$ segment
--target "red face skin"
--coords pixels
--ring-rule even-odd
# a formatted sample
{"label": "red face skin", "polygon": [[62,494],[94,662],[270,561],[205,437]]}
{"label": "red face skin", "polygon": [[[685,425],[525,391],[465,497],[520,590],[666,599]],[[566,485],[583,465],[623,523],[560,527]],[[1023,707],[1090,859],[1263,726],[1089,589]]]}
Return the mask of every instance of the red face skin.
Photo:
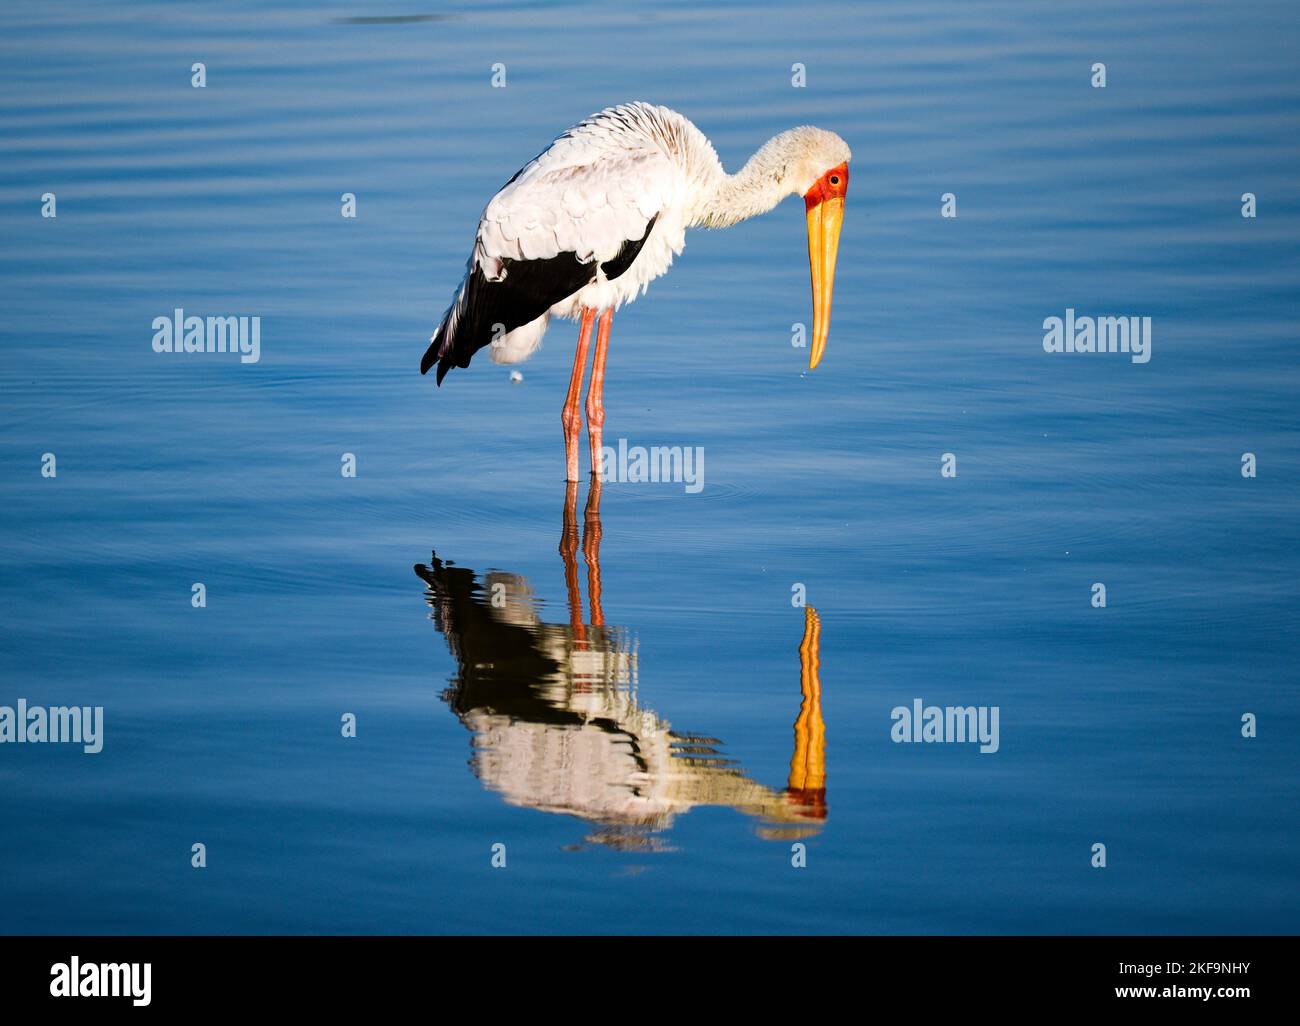
{"label": "red face skin", "polygon": [[847,163],[843,163],[824,174],[805,195],[806,209],[810,210],[826,200],[833,198],[843,199],[846,195],[849,175]]}

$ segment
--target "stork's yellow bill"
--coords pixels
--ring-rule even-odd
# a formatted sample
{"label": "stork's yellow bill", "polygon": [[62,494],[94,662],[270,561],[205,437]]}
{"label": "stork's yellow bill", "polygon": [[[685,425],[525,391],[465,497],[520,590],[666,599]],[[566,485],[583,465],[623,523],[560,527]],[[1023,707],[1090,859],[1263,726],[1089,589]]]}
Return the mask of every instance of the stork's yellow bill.
{"label": "stork's yellow bill", "polygon": [[822,357],[828,334],[837,254],[848,181],[848,163],[843,163],[824,174],[805,195],[813,307],[813,332],[808,369],[815,369]]}

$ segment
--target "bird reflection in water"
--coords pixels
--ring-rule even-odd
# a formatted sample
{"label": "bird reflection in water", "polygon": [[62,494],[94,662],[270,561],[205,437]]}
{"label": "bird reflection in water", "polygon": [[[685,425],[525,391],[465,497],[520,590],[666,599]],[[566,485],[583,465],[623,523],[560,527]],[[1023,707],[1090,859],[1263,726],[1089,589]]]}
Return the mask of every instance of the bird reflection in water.
{"label": "bird reflection in water", "polygon": [[599,480],[592,478],[581,539],[591,617],[584,621],[578,564],[577,482],[568,483],[560,545],[569,609],[568,623],[544,623],[527,579],[495,570],[480,576],[433,554],[430,563],[413,568],[426,585],[433,621],[459,665],[443,697],[472,734],[473,770],[483,784],[510,804],[575,816],[595,824],[587,842],[623,848],[659,850],[666,847],[657,835],[671,827],[676,816],[698,806],[726,806],[758,820],[758,835],[775,840],[799,839],[817,832],[825,820],[825,730],[821,711],[819,671],[820,620],[814,608],[805,608],[803,637],[799,646],[801,703],[794,725],[794,745],[786,788],[772,789],[750,778],[739,765],[723,756],[718,738],[676,729],[639,701],[636,642],[628,631],[605,624],[601,597]]}

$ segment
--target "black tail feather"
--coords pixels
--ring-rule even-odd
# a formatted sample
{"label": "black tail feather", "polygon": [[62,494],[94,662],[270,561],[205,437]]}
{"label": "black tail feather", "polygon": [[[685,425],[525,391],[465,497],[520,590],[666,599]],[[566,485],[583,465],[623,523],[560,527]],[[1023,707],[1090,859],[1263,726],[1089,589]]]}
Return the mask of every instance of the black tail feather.
{"label": "black tail feather", "polygon": [[[429,369],[437,358],[440,342],[438,336],[435,336],[426,350],[421,360],[420,369],[421,375],[426,374]],[[437,381],[440,385],[441,378]]]}

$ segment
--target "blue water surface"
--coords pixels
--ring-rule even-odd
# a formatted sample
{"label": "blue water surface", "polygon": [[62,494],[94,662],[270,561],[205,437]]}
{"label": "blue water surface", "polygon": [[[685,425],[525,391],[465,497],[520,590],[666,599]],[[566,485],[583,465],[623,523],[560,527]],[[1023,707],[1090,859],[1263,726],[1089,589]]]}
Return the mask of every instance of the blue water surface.
{"label": "blue water surface", "polygon": [[[1300,412],[1296,330],[1300,212],[1300,12],[1293,3],[735,3],[375,5],[361,3],[8,5],[0,17],[0,617],[0,704],[103,706],[105,747],[0,743],[0,932],[13,933],[867,932],[871,933],[1294,932],[1297,928]],[[774,132],[809,122],[841,133],[854,150],[829,346],[815,374],[791,332],[811,317],[804,219],[798,200],[728,231],[694,233],[670,274],[615,319],[606,390],[606,440],[704,449],[704,485],[608,483],[600,494],[598,551],[584,483],[567,537],[559,415],[576,329],[556,322],[519,383],[482,356],[436,389],[417,361],[463,269],[478,214],[491,194],[559,131],[597,108],[637,98],[667,105],[695,120],[733,169]],[[151,322],[176,310],[261,317],[261,361],[154,353]],[[1152,359],[1044,352],[1042,323],[1065,312],[1152,317]],[[891,709],[923,704],[998,707],[1000,748],[891,741]]]}

